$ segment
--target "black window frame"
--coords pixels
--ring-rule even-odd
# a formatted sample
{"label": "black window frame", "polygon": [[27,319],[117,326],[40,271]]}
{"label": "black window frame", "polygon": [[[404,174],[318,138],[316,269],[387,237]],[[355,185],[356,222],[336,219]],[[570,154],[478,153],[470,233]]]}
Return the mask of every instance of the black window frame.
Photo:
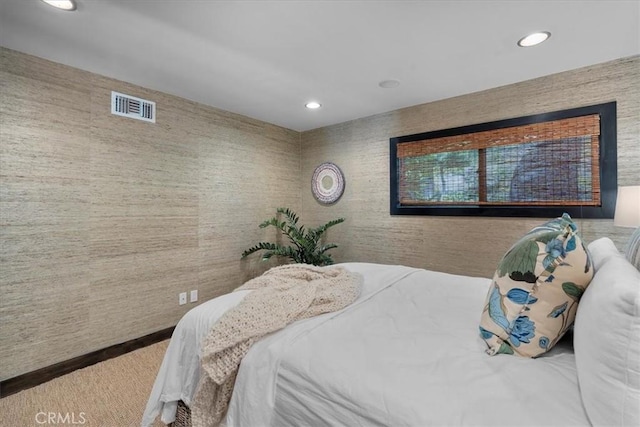
{"label": "black window frame", "polygon": [[[617,189],[617,144],[616,101],[606,103],[502,120],[391,138],[390,140],[390,215],[474,216],[501,217],[535,217],[543,218],[556,217],[566,213],[575,218],[613,218]],[[599,206],[565,205],[533,205],[529,206],[515,205],[454,205],[430,206],[420,205],[400,205],[398,187],[399,187],[397,145],[403,143],[484,131],[583,116],[594,114],[600,114],[599,173],[601,197]]]}

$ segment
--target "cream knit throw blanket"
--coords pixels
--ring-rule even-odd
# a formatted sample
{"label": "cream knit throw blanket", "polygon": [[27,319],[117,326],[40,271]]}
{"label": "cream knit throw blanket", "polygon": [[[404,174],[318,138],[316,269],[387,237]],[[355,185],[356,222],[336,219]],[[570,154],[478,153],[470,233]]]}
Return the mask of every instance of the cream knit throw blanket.
{"label": "cream knit throw blanket", "polygon": [[283,328],[294,321],[341,309],[354,301],[360,293],[363,277],[356,273],[352,273],[341,267],[319,267],[303,264],[291,264],[270,269],[262,275],[247,282],[236,290],[255,290],[243,298],[240,304],[226,312],[214,325],[203,343],[201,363],[203,370],[191,407],[192,427],[210,427],[219,425],[227,409],[233,389],[236,376],[241,360],[248,351],[252,344],[265,335]]}

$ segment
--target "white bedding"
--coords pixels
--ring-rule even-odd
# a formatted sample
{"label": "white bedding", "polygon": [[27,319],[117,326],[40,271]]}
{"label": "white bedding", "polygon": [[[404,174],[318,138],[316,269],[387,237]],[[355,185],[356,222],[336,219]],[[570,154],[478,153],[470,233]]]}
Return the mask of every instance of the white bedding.
{"label": "white bedding", "polygon": [[[560,344],[539,359],[527,359],[507,355],[489,356],[484,353],[486,346],[479,337],[478,322],[490,280],[451,275],[406,267],[358,263],[340,264],[365,276],[363,293],[355,303],[341,311],[298,322],[254,344],[242,362],[225,423],[228,427],[291,426],[350,426],[535,425],[589,425],[578,388],[574,355],[569,346]],[[145,412],[143,426],[149,425],[162,409],[164,423],[173,421],[177,399],[190,403],[198,377],[197,351],[207,329],[224,310],[238,302],[244,296],[232,293],[206,303],[189,312],[176,328]]]}
{"label": "white bedding", "polygon": [[150,426],[159,414],[164,423],[168,424],[174,421],[179,399],[189,405],[197,387],[200,374],[200,350],[201,344],[214,323],[225,312],[239,303],[249,291],[239,291],[223,295],[206,302],[194,308],[184,315],[176,326],[154,384],[143,416],[141,425],[145,427]]}

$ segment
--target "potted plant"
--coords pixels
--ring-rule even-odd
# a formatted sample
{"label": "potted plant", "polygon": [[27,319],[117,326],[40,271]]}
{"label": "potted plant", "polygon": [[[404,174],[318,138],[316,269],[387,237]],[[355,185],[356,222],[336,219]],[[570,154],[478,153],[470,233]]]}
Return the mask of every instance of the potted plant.
{"label": "potted plant", "polygon": [[[286,246],[277,243],[261,242],[242,253],[242,259],[258,251],[265,251],[262,255],[263,262],[274,256],[278,256],[287,257],[298,263],[310,264],[318,266],[330,265],[334,263],[332,256],[326,252],[331,249],[337,248],[337,244],[321,244],[320,240],[324,233],[331,227],[340,223],[344,222],[345,218],[340,218],[330,221],[323,225],[316,228],[311,228],[305,229],[304,225],[298,226],[299,218],[296,213],[288,208],[278,208],[276,216],[260,224],[259,227],[264,228],[271,226],[275,227],[287,236],[292,245]],[[285,215],[285,220],[281,222],[278,218],[279,215]]]}

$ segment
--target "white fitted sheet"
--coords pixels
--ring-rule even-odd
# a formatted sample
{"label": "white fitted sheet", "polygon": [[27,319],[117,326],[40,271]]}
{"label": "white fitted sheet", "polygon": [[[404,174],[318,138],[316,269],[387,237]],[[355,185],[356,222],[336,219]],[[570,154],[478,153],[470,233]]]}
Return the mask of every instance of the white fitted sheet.
{"label": "white fitted sheet", "polygon": [[[340,264],[365,276],[363,292],[355,303],[341,311],[297,322],[257,342],[242,361],[225,423],[229,427],[294,426],[405,426],[478,425],[568,426],[589,425],[579,392],[574,356],[570,346],[563,342],[541,358],[527,359],[507,355],[489,356],[484,353],[485,343],[479,338],[478,325],[490,279],[452,275],[400,266],[357,263]],[[196,384],[198,368],[188,368],[189,381],[172,371],[185,369],[166,359],[158,376],[171,377],[159,386],[157,379],[148,405],[160,394],[166,402],[181,399],[188,404]],[[175,414],[175,404],[165,405],[165,422],[171,421],[171,408]],[[173,339],[166,355],[192,351],[173,348]],[[218,307],[236,301],[225,300],[214,304]],[[198,330],[197,337],[203,338],[206,331]],[[209,321],[198,322],[202,327]]]}
{"label": "white fitted sheet", "polygon": [[239,291],[220,296],[204,303],[187,312],[178,323],[173,333],[150,395],[141,423],[143,427],[150,426],[159,415],[161,420],[167,424],[174,422],[179,399],[189,405],[197,387],[200,374],[200,366],[201,344],[212,326],[222,314],[239,303],[249,291]]}

